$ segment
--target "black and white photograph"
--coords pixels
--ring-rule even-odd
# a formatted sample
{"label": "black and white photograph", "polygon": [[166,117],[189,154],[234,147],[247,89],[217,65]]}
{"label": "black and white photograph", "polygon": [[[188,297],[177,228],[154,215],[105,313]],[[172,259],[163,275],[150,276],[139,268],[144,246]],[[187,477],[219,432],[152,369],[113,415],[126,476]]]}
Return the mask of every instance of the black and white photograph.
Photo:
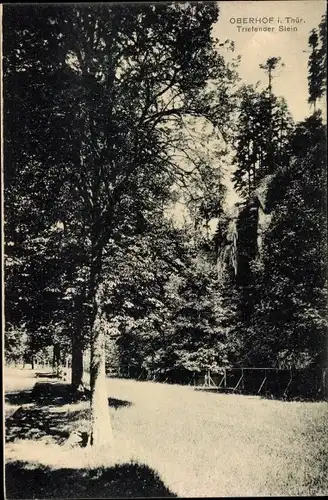
{"label": "black and white photograph", "polygon": [[0,5],[1,39],[2,246],[4,483],[5,499],[50,499],[328,496],[328,355],[327,134],[326,93],[327,24],[326,1],[320,0],[16,3]]}

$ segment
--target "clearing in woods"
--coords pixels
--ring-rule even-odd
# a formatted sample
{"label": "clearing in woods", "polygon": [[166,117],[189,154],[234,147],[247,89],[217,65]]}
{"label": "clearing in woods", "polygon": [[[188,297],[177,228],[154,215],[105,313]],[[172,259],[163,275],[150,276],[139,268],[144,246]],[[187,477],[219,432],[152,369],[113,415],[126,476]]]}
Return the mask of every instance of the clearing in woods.
{"label": "clearing in woods", "polygon": [[199,392],[190,387],[117,379],[108,379],[109,404],[115,440],[112,449],[94,457],[89,448],[71,447],[67,445],[67,437],[73,429],[82,429],[88,413],[88,401],[34,399],[26,389],[31,388],[36,379],[10,385],[11,378],[7,376],[6,412],[8,416],[6,453],[7,469],[7,498],[44,498],[65,496],[69,498],[156,496],[202,497],[209,496],[323,495],[328,493],[328,406],[326,402],[285,402],[246,396]]}

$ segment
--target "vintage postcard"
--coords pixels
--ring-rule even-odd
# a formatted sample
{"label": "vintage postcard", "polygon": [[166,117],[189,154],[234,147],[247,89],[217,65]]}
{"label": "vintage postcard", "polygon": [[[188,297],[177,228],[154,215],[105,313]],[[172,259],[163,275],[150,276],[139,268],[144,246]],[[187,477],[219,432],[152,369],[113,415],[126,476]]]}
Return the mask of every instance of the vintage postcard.
{"label": "vintage postcard", "polygon": [[328,420],[326,88],[326,3],[320,0],[10,4],[1,5],[2,152],[3,310],[3,342],[5,497],[9,499],[48,499],[174,497],[316,496],[328,494]]}

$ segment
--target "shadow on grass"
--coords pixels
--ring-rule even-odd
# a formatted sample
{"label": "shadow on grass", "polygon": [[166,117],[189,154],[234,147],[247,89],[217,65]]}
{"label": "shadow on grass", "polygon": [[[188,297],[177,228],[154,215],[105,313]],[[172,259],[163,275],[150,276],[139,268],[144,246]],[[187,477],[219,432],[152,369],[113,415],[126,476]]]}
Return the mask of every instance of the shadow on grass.
{"label": "shadow on grass", "polygon": [[7,405],[14,405],[14,406],[26,404],[31,403],[33,402],[32,397],[32,390],[21,390],[23,391],[15,392],[10,392],[5,394],[5,401]]}
{"label": "shadow on grass", "polygon": [[[12,405],[34,404],[40,407],[47,406],[59,406],[76,403],[84,400],[88,400],[90,396],[89,390],[84,393],[76,392],[70,384],[66,384],[51,382],[37,382],[32,390],[24,390],[17,392],[13,392],[5,394],[5,400],[7,404]],[[112,398],[108,398],[108,402],[109,406],[117,409],[121,407],[127,407],[133,405],[129,401]]]}
{"label": "shadow on grass", "polygon": [[58,378],[55,373],[51,372],[36,372],[35,375],[36,378]]}
{"label": "shadow on grass", "polygon": [[118,409],[124,407],[129,407],[133,404],[130,402],[125,400],[121,400],[113,398],[108,398],[108,402],[109,406],[117,410]]}
{"label": "shadow on grass", "polygon": [[288,403],[299,402],[316,403],[320,401],[324,401],[328,399],[321,394],[309,395],[301,395],[285,394],[277,392],[268,392],[264,394],[258,394],[257,392],[244,390],[238,390],[234,391],[230,389],[224,389],[195,387],[194,390],[198,392],[203,392],[212,394],[229,395],[237,395],[251,397],[259,399],[274,401],[279,401]]}
{"label": "shadow on grass", "polygon": [[86,398],[85,394],[75,391],[71,385],[53,382],[37,382],[32,390],[25,390],[17,392],[13,392],[5,394],[5,400],[8,405],[19,405],[32,403],[39,406],[61,406],[78,402]]}
{"label": "shadow on grass", "polygon": [[85,469],[63,469],[53,470],[48,467],[37,465],[33,466],[27,462],[17,461],[6,465],[6,499],[17,498],[24,499],[37,498],[41,499],[56,498],[76,499],[81,498],[122,498],[145,497],[177,497],[164,484],[157,473],[145,465],[135,463],[119,465],[109,468]]}
{"label": "shadow on grass", "polygon": [[[61,411],[59,408],[65,405],[72,405],[89,399],[89,394],[82,394],[73,390],[71,384],[49,383],[37,383],[32,390],[25,390],[6,394],[5,399],[6,405],[12,405],[20,407],[6,419],[6,442],[12,442],[18,439],[39,439],[48,436],[52,438],[57,444],[62,444],[70,435],[72,424],[80,420],[82,414],[87,410],[88,405],[83,409],[78,409],[70,408],[66,411]],[[128,401],[112,398],[108,398],[108,405],[116,410],[124,407],[128,407],[132,404]]]}

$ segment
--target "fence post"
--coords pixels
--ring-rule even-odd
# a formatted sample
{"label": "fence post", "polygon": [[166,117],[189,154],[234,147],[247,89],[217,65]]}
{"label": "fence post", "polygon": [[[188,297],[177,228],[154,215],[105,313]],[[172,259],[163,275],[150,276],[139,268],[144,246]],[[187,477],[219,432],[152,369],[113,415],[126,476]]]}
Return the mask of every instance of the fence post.
{"label": "fence post", "polygon": [[292,381],[292,371],[291,369],[289,370],[290,374],[290,378],[283,394],[283,397],[287,397],[287,392]]}
{"label": "fence post", "polygon": [[327,399],[328,397],[328,378],[327,376],[328,372],[326,368],[323,369],[322,378],[322,391],[324,399]]}

